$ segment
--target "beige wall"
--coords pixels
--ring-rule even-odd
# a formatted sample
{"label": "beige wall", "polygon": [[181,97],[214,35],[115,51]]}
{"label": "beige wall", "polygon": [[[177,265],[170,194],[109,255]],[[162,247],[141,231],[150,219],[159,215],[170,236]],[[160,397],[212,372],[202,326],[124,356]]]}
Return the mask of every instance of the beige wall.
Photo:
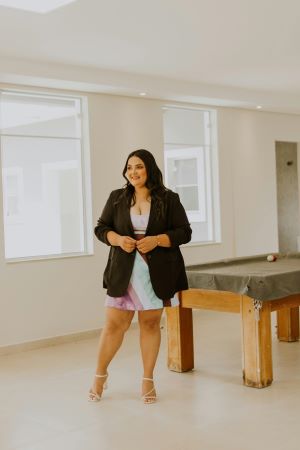
{"label": "beige wall", "polygon": [[[235,242],[237,256],[264,253],[278,250],[278,238],[276,184],[276,168],[275,141],[283,141],[298,142],[300,137],[300,116],[294,115],[244,111],[235,110],[230,112],[237,136],[237,141],[233,147],[233,174]],[[227,132],[233,133],[232,128],[227,128]]]}
{"label": "beige wall", "polygon": [[[218,126],[220,189],[222,232],[222,243],[214,245],[195,246],[182,248],[187,264],[236,256],[264,253],[277,250],[277,225],[275,167],[275,140],[300,141],[300,116],[221,108],[218,115]],[[102,274],[106,261],[107,247],[95,241],[95,253],[91,256],[13,263],[4,262],[3,229],[1,225],[0,230],[0,345],[7,345],[97,328],[103,324],[103,304]],[[163,163],[162,101],[93,94],[88,94],[89,106],[93,218],[95,224],[109,192],[123,184],[121,173],[127,154],[133,149],[142,147],[153,151],[161,167]],[[2,207],[1,203],[0,220],[2,224]]]}

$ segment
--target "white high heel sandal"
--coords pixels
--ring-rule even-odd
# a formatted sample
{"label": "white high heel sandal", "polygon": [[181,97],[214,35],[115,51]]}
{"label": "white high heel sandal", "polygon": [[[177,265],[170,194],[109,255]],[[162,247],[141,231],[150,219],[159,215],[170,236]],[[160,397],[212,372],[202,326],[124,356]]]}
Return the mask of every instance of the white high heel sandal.
{"label": "white high heel sandal", "polygon": [[[93,392],[91,387],[89,394],[88,400],[91,402],[98,402],[101,400],[102,392],[101,392],[100,396],[97,392]],[[106,378],[108,377],[108,373],[104,375],[101,375],[95,374],[95,377],[98,378]],[[106,379],[103,385],[103,390],[106,389],[107,389],[108,385]]]}
{"label": "white high heel sandal", "polygon": [[145,404],[151,404],[156,402],[157,400],[157,399],[156,395],[150,395],[155,389],[154,385],[154,381],[153,378],[149,378],[143,377],[143,380],[150,381],[153,383],[153,387],[150,391],[145,394],[141,395],[143,396],[141,397]]}

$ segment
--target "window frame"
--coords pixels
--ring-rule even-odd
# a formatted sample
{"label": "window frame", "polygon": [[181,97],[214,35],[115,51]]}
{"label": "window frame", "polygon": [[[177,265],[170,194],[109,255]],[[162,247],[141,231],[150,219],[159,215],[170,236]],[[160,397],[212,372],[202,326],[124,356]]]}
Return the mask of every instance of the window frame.
{"label": "window frame", "polygon": [[[82,212],[83,234],[83,246],[84,250],[81,252],[75,252],[48,254],[44,254],[9,258],[4,255],[4,262],[9,263],[22,262],[38,260],[58,259],[82,256],[94,255],[93,233],[92,200],[91,166],[90,151],[89,127],[88,106],[88,97],[85,95],[53,91],[36,90],[28,89],[19,89],[0,87],[0,94],[7,93],[36,97],[42,96],[52,98],[72,99],[79,100],[80,104],[80,121],[81,127],[80,132],[80,138],[75,138],[69,137],[66,139],[78,139],[80,146],[81,180],[82,189],[81,194]],[[5,201],[3,188],[4,184],[2,179],[3,175],[3,150],[2,137],[6,136],[13,137],[23,137],[16,134],[3,133],[0,126],[0,161],[1,173],[0,192],[2,196],[2,220],[3,238],[5,243],[4,203]],[[24,137],[50,138],[48,139],[56,138],[60,139],[62,136],[31,135],[29,134]]]}
{"label": "window frame", "polygon": [[[205,169],[205,164],[201,165],[200,160],[206,157],[204,148],[200,146],[198,147],[188,147],[184,150],[185,154],[183,154],[183,150],[182,148],[166,150],[164,152],[165,163],[165,167],[167,167],[167,161],[170,159],[177,161],[181,161],[185,160],[196,159],[197,163],[197,177],[199,180],[206,178]],[[198,195],[198,200],[199,208],[196,210],[185,210],[190,219],[193,215],[195,218],[199,215],[198,222],[205,222],[207,215],[207,196],[206,194],[207,190],[204,182],[200,183],[187,185],[181,184],[176,184],[176,187],[189,187],[193,186],[197,187]],[[165,172],[165,180],[167,185],[169,185],[169,175],[167,169]],[[199,153],[197,149],[203,149],[203,153]],[[204,184],[204,192],[201,191],[201,186],[202,188]],[[201,207],[201,200],[203,205],[201,209]]]}
{"label": "window frame", "polygon": [[[206,177],[208,177],[210,182],[205,184],[205,195],[202,195],[205,199],[207,215],[211,215],[211,227],[208,228],[210,240],[200,241],[192,241],[182,246],[186,247],[221,244],[221,225],[220,202],[219,179],[219,160],[217,140],[217,110],[210,108],[187,106],[183,105],[165,104],[162,108],[162,110],[175,110],[173,109],[201,111],[209,113],[209,121],[204,120],[206,126],[210,129],[209,138],[205,139],[205,143],[192,145],[186,144],[175,144],[182,147],[178,151],[178,155],[183,151],[184,147],[189,148],[203,148],[204,156],[204,170]],[[166,182],[166,186],[168,187],[167,159],[167,154],[172,152],[176,153],[176,149],[165,149],[166,145],[172,144],[164,141],[164,174]],[[189,221],[193,215],[192,211],[186,211]],[[183,153],[181,159],[187,159]],[[209,203],[208,196],[212,199]],[[201,221],[196,222],[201,223]]]}

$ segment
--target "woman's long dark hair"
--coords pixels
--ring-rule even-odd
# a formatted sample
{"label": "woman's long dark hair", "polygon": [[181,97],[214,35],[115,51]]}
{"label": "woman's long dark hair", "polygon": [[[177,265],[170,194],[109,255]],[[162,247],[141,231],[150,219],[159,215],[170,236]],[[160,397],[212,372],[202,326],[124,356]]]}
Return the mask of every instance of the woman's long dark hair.
{"label": "woman's long dark hair", "polygon": [[124,188],[129,207],[135,204],[136,200],[135,195],[135,190],[134,188],[126,177],[128,162],[131,157],[135,156],[141,159],[145,165],[147,176],[147,178],[145,186],[149,189],[151,198],[150,200],[154,202],[154,206],[158,217],[162,217],[164,210],[164,203],[163,199],[165,194],[167,190],[163,183],[163,178],[162,173],[158,166],[152,153],[147,150],[143,149],[139,149],[130,153],[127,158],[123,171],[123,176],[126,180],[126,184]]}

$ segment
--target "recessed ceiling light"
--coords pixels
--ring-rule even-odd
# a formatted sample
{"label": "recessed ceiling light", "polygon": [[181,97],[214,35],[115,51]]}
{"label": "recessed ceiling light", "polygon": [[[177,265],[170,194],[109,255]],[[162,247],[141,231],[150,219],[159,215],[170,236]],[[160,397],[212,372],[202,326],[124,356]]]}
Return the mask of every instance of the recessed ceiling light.
{"label": "recessed ceiling light", "polygon": [[28,11],[39,13],[47,13],[68,4],[72,3],[77,0],[0,0],[0,6],[2,6]]}
{"label": "recessed ceiling light", "polygon": [[138,95],[142,96],[146,96],[147,94],[144,92],[142,92]]}
{"label": "recessed ceiling light", "polygon": [[260,105],[256,106],[256,109],[262,109],[262,107],[263,106]]}

